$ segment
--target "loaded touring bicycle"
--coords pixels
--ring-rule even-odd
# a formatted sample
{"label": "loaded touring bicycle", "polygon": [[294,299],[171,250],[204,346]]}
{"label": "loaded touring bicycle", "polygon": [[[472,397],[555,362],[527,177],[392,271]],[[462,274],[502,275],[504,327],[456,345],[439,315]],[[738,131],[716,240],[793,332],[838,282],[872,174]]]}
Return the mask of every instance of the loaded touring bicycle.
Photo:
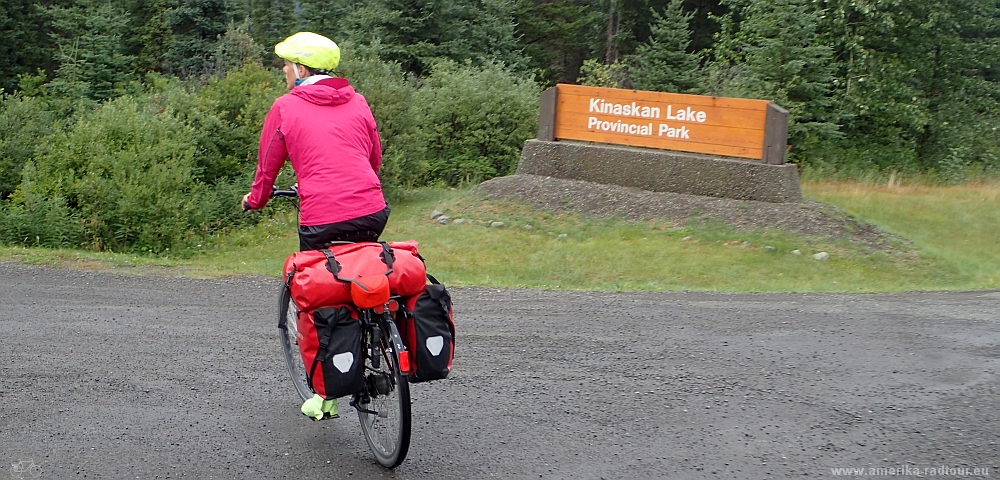
{"label": "loaded touring bicycle", "polygon": [[[292,253],[285,262],[279,305],[278,324],[282,349],[295,390],[304,401],[318,394],[327,401],[345,397],[357,412],[363,433],[378,463],[392,469],[404,461],[409,447],[411,423],[410,384],[445,378],[450,371],[454,352],[455,332],[449,294],[443,286],[427,273],[414,241],[339,243],[324,249]],[[297,197],[295,187],[286,191],[274,190],[272,197]]]}

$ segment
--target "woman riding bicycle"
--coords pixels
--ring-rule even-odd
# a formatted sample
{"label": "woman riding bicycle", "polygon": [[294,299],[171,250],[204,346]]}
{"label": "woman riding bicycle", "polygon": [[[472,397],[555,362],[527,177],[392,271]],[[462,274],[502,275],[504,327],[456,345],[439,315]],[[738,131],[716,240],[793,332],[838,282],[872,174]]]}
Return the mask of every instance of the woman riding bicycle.
{"label": "woman riding bicycle", "polygon": [[385,200],[377,174],[381,165],[382,151],[377,125],[365,98],[356,92],[346,79],[330,77],[329,72],[339,64],[340,48],[328,38],[310,32],[300,32],[275,45],[275,53],[285,61],[283,69],[290,92],[277,99],[266,116],[260,139],[258,167],[251,191],[244,198],[244,206],[253,209],[263,208],[268,201],[276,178],[287,157],[296,173],[300,201],[299,236],[301,250],[321,249],[336,241],[377,241],[385,226],[390,210]]}
{"label": "woman riding bicycle", "polygon": [[[325,36],[300,31],[275,46],[275,53],[285,61],[283,69],[290,92],[278,98],[267,113],[261,135],[257,169],[251,191],[244,196],[242,205],[245,210],[263,208],[270,198],[276,178],[287,157],[295,171],[300,201],[299,230],[300,250],[322,249],[336,242],[377,241],[385,227],[390,211],[382,191],[378,175],[382,157],[381,143],[376,123],[366,99],[356,92],[347,80],[329,76],[340,60],[340,48]],[[303,403],[302,412],[313,418],[338,415],[336,400],[324,400],[317,395]]]}

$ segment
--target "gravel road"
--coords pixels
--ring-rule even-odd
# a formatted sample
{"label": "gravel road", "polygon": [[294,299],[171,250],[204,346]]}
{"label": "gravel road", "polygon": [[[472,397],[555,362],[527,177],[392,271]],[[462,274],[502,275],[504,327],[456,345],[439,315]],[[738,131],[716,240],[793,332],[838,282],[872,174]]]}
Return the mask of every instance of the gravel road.
{"label": "gravel road", "polygon": [[[270,277],[198,280],[79,271],[0,263],[0,479],[7,478],[163,478],[424,479],[459,478],[832,478],[838,468],[883,468],[869,472],[922,472],[947,466],[951,472],[1000,474],[1000,381],[1000,291],[850,295],[577,292],[456,288],[457,357],[449,380],[413,386],[414,442],[406,462],[392,473],[374,464],[351,409],[342,401],[340,419],[314,423],[302,417],[280,356],[275,317],[278,280]],[[36,467],[26,473],[11,469],[12,464]]]}

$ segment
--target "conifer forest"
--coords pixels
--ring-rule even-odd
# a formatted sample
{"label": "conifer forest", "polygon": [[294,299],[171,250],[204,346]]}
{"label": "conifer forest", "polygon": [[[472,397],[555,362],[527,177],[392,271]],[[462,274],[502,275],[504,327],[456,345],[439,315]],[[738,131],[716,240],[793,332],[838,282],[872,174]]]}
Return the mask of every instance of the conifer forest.
{"label": "conifer forest", "polygon": [[772,100],[790,111],[789,160],[813,177],[850,178],[895,173],[921,175],[946,184],[1000,173],[1000,2],[979,0],[215,0],[0,0],[0,244],[153,252],[181,250],[206,237],[246,226],[265,217],[242,214],[236,206],[252,180],[262,119],[275,98],[288,91],[272,46],[299,30],[329,36],[342,47],[343,59],[338,69],[369,102],[379,124],[385,152],[381,178],[387,191],[431,185],[466,185],[514,172],[524,140],[536,136],[539,92],[557,83]]}

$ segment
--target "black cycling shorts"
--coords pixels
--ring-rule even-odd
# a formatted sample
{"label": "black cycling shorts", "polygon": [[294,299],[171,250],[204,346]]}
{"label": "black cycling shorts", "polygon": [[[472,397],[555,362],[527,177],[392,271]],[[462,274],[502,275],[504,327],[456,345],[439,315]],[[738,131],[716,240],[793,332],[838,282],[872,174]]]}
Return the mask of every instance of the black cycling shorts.
{"label": "black cycling shorts", "polygon": [[388,204],[383,210],[372,214],[340,222],[316,226],[299,226],[300,250],[304,251],[321,249],[338,242],[377,242],[385,227],[390,213],[390,208]]}

